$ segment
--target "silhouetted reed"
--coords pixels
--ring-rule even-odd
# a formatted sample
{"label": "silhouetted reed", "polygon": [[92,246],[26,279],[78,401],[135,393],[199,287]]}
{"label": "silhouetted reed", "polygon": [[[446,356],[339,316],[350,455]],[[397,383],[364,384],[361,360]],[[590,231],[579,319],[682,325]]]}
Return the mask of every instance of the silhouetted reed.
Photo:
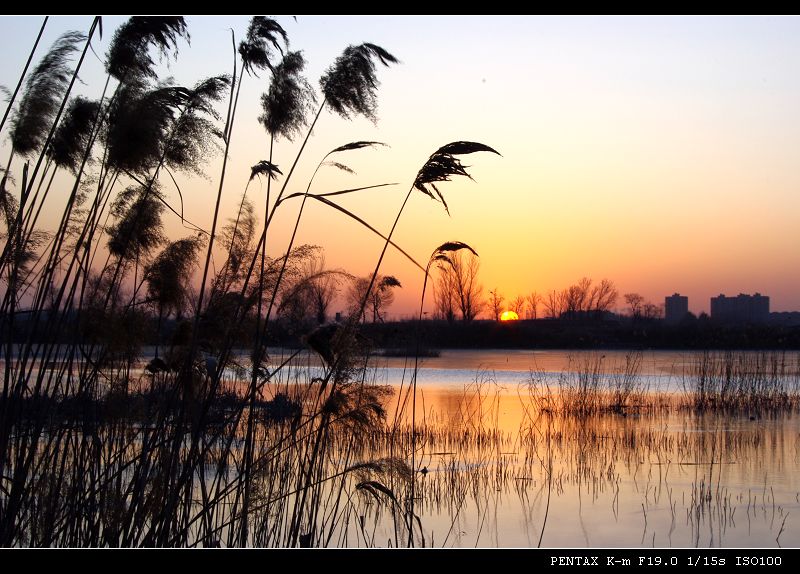
{"label": "silhouetted reed", "polygon": [[20,89],[27,74],[28,69],[31,63],[49,18],[49,16],[45,16],[38,34],[21,73],[14,90],[8,98],[8,102],[2,119],[0,122],[0,131],[2,130],[15,102]]}
{"label": "silhouetted reed", "polygon": [[[385,424],[389,388],[376,383],[369,346],[352,321],[333,329],[326,325],[303,334],[316,355],[267,356],[266,343],[272,310],[281,309],[307,285],[340,271],[307,266],[319,248],[294,245],[294,234],[282,254],[267,255],[268,230],[278,207],[285,201],[311,197],[350,216],[396,249],[392,240],[330,198],[387,184],[311,194],[311,178],[304,193],[284,193],[323,109],[329,108],[345,118],[358,114],[376,120],[376,65],[397,63],[396,58],[374,43],[348,47],[320,79],[324,99],[312,121],[306,121],[315,95],[301,74],[305,63],[299,52],[289,52],[286,32],[274,19],[254,17],[235,55],[232,76],[213,76],[189,88],[158,78],[154,54],[171,55],[189,34],[182,17],[133,17],[116,31],[105,61],[108,78],[98,101],[68,96],[100,19],[95,17],[88,35],[65,35],[30,76],[26,90],[11,118],[12,156],[39,157],[34,169],[22,165],[18,196],[12,192],[10,172],[4,172],[1,197],[5,243],[0,269],[7,281],[0,313],[4,357],[0,420],[0,544],[40,546],[317,546],[351,544],[350,530],[357,527],[363,544],[383,543],[368,534],[369,522],[392,516],[395,544],[425,540],[419,518],[409,507],[408,488],[414,481],[414,432],[407,436],[412,450],[381,453],[392,442]],[[219,231],[217,224],[238,100],[245,74],[271,74],[260,119],[270,138],[270,157],[255,164],[250,179],[267,174],[267,195],[259,239],[257,214],[244,193],[238,216]],[[183,217],[183,195],[172,172],[202,173],[215,151],[224,153],[211,229],[206,231]],[[468,173],[452,155],[491,149],[481,144],[458,142],[437,152],[453,160],[430,177],[417,175],[416,188]],[[58,169],[72,177],[61,216],[52,234],[39,229],[41,212],[55,202],[50,192]],[[272,162],[272,145],[278,137],[291,139],[309,126],[291,167],[284,171]],[[329,156],[380,144],[360,140],[333,149],[317,166],[354,172]],[[184,238],[167,237],[162,220],[169,211],[197,233]],[[220,270],[211,267],[215,243],[222,243],[228,257]],[[67,59],[84,42],[81,60],[70,70]],[[198,291],[189,283],[196,267],[203,270]],[[247,339],[252,352],[241,354],[233,345]],[[270,195],[271,181],[282,177],[280,193]],[[227,95],[227,114],[216,108]],[[143,346],[155,339],[154,357]]]}

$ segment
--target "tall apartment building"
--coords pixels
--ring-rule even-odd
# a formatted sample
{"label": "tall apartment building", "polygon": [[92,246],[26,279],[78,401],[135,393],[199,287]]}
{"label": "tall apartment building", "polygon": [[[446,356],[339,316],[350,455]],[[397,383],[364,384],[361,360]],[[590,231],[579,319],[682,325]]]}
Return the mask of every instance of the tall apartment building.
{"label": "tall apartment building", "polygon": [[748,323],[761,323],[769,321],[769,297],[757,293],[753,295],[741,294],[735,297],[727,297],[721,294],[716,297],[712,297],[710,301],[711,318],[718,321]]}
{"label": "tall apartment building", "polygon": [[665,322],[669,324],[676,324],[683,320],[689,312],[688,307],[688,297],[675,293],[673,295],[665,297],[664,318]]}

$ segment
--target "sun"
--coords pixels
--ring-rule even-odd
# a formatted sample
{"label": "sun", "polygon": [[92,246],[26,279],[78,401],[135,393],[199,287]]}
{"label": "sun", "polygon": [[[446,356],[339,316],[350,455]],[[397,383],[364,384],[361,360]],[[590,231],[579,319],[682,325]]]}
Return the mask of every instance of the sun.
{"label": "sun", "polygon": [[513,311],[504,311],[501,315],[500,317],[500,321],[515,321],[519,320],[519,317],[517,313]]}

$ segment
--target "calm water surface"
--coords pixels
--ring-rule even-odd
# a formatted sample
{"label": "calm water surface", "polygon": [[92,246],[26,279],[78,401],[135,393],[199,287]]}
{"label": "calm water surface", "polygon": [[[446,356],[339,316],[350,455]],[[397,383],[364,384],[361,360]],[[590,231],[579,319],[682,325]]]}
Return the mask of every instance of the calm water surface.
{"label": "calm water surface", "polygon": [[[440,357],[422,359],[417,378],[417,426],[421,428],[414,457],[417,472],[415,506],[428,545],[452,547],[800,547],[800,413],[743,411],[732,414],[699,414],[690,409],[668,408],[584,417],[554,416],[542,411],[530,383],[556,388],[565,380],[574,381],[589,365],[598,368],[605,383],[625,374],[630,352],[608,351],[443,350]],[[702,353],[652,351],[641,353],[633,385],[642,392],[680,399],[687,391]],[[396,393],[386,406],[389,422],[409,423],[410,402],[399,412],[412,378],[413,359],[377,358],[370,372],[371,381],[392,386]],[[395,545],[394,523],[388,510],[366,503],[369,533],[344,526],[339,545]],[[299,368],[287,372],[293,383],[301,383],[320,369],[318,358],[303,351],[294,361]],[[391,455],[411,461],[411,448],[400,446],[395,450],[368,453],[375,459]],[[277,366],[292,351],[270,349],[270,362]],[[799,353],[786,353],[780,357],[798,373]],[[246,353],[238,358],[246,365]]]}
{"label": "calm water surface", "polygon": [[[524,547],[756,547],[800,547],[800,417],[794,413],[774,415],[753,411],[727,415],[700,415],[691,410],[662,409],[650,414],[604,415],[581,419],[543,416],[532,409],[527,384],[533,375],[554,386],[561,377],[599,361],[608,376],[625,371],[626,351],[603,352],[488,350],[476,351],[446,350],[437,358],[424,358],[418,376],[417,418],[446,436],[497,430],[495,442],[460,444],[446,448],[434,440],[418,449],[418,465],[429,472],[420,475],[420,516],[430,543],[436,546]],[[681,396],[700,353],[655,351],[642,353],[637,384],[648,391]],[[403,390],[409,383],[413,362],[391,358],[379,361],[375,379]],[[785,360],[797,366],[798,353],[786,353]],[[384,545],[390,544],[391,530],[386,528]]]}

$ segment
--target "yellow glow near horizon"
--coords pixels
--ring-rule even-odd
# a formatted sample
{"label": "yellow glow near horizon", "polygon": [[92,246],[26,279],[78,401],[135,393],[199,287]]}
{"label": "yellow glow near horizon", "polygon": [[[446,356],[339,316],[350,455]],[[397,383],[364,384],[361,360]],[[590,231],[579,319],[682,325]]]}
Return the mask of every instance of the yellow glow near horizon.
{"label": "yellow glow near horizon", "polygon": [[519,320],[519,317],[517,313],[509,310],[510,311],[505,311],[502,313],[500,317],[500,321],[506,322],[507,321],[515,321]]}

